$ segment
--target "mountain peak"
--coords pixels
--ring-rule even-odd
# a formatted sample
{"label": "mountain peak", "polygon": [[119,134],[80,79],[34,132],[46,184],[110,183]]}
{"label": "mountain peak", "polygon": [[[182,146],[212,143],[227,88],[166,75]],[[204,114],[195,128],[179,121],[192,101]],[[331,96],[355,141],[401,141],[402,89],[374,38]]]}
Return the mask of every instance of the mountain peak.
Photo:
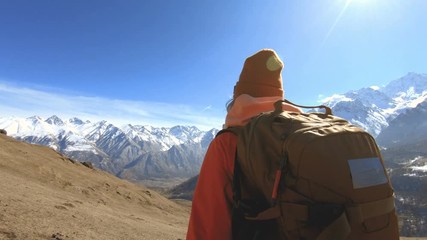
{"label": "mountain peak", "polygon": [[420,77],[424,78],[427,77],[427,74],[417,73],[413,72],[409,72],[404,76],[401,78],[415,78]]}
{"label": "mountain peak", "polygon": [[[184,126],[178,125],[169,129],[169,134],[185,142],[191,140],[195,141],[193,140],[197,139],[202,132],[196,127],[194,126]],[[200,140],[195,140],[198,141]]]}
{"label": "mountain peak", "polygon": [[26,119],[30,121],[34,124],[38,124],[37,123],[43,122],[43,120],[40,116],[35,115],[33,116],[29,117]]}
{"label": "mountain peak", "polygon": [[74,118],[71,118],[70,117],[69,122],[74,124],[77,125],[82,125],[86,123],[90,123],[90,121],[88,120],[85,122],[82,120],[76,117],[72,117]]}
{"label": "mountain peak", "polygon": [[64,123],[58,116],[54,115],[50,117],[46,120],[44,121],[47,123],[52,125],[63,126],[64,124]]}
{"label": "mountain peak", "polygon": [[381,90],[390,97],[395,98],[400,96],[405,95],[406,98],[411,97],[415,97],[420,94],[427,89],[427,74],[421,74],[410,72],[402,77],[392,81],[384,87],[385,88]]}
{"label": "mountain peak", "polygon": [[419,103],[423,101],[427,98],[427,75],[410,72],[402,77],[392,81],[384,87],[368,87],[350,91],[344,94],[336,94],[323,100],[323,104],[330,106],[335,114],[348,120],[354,124],[361,126],[370,133],[375,136],[381,132],[384,128],[388,126],[388,123],[406,109],[413,108]]}

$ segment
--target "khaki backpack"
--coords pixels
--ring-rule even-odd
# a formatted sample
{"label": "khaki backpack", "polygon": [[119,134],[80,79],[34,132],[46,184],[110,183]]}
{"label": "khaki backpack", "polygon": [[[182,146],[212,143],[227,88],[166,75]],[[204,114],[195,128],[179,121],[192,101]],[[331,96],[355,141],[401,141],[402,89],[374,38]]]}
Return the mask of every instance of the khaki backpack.
{"label": "khaki backpack", "polygon": [[341,118],[332,115],[330,108],[323,106],[317,106],[325,109],[326,113],[299,113],[282,111],[282,103],[290,101],[284,100],[275,103],[275,111],[261,114],[250,121],[245,127],[226,129],[238,135],[238,139],[233,184],[233,239],[341,240],[399,240],[398,223],[394,205],[393,191],[379,148],[371,135]]}

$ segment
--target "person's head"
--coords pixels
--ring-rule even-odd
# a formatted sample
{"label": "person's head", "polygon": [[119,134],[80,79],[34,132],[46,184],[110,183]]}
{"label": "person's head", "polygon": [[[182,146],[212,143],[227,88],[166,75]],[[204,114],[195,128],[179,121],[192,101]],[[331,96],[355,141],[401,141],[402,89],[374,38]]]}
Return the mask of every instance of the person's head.
{"label": "person's head", "polygon": [[239,96],[243,94],[247,94],[253,97],[269,97],[278,96],[283,98],[284,94],[282,82],[281,72],[284,66],[284,64],[274,50],[270,49],[262,49],[253,55],[247,58],[243,66],[243,68],[238,81],[234,87],[233,101]]}

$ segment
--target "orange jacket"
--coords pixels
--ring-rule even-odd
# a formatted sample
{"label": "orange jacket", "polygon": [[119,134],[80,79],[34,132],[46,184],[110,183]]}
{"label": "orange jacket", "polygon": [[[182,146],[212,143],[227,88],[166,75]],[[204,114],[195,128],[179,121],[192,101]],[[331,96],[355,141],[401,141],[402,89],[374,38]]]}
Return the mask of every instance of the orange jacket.
{"label": "orange jacket", "polygon": [[[234,168],[234,162],[237,143],[237,136],[229,132],[225,132],[217,137],[211,142],[204,159],[193,198],[192,207],[187,234],[187,240],[232,240],[231,223],[231,213],[233,201],[232,196],[232,183]],[[260,113],[273,110],[273,103],[282,98],[278,97],[270,97],[254,98],[245,94],[239,96],[235,101],[233,106],[228,113],[226,118],[225,127],[236,126],[243,126],[254,116]],[[299,109],[284,103],[284,110],[299,112]]]}
{"label": "orange jacket", "polygon": [[232,239],[231,230],[232,189],[232,183],[234,164],[234,160],[237,138],[233,133],[227,132],[220,135],[211,142],[207,152],[201,169],[193,199],[192,208],[187,235],[187,240],[225,240]]}

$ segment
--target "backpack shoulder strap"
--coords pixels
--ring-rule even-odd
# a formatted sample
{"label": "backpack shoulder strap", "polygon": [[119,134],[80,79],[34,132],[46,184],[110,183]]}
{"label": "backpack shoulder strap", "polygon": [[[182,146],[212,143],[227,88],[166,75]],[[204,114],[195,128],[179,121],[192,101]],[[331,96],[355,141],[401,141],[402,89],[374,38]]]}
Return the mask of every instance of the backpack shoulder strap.
{"label": "backpack shoulder strap", "polygon": [[[241,229],[245,228],[244,219],[244,213],[240,207],[241,197],[241,183],[240,185],[241,168],[239,163],[237,159],[237,148],[236,150],[234,162],[234,166],[232,184],[232,198],[233,202],[232,213],[232,233],[233,239],[242,239],[241,234]],[[230,127],[225,129],[220,130],[216,135],[217,137],[224,133],[229,132],[233,133],[234,135],[238,136],[241,128],[237,127]]]}
{"label": "backpack shoulder strap", "polygon": [[[233,203],[234,207],[237,207],[238,203],[241,199],[241,191],[240,182],[241,168],[239,163],[237,159],[237,148],[236,150],[234,162],[233,178],[232,183],[233,199]],[[224,133],[229,132],[233,133],[234,135],[238,136],[240,131],[240,128],[236,127],[228,127],[230,128],[223,129],[219,131],[216,135],[216,137]]]}
{"label": "backpack shoulder strap", "polygon": [[228,132],[230,132],[237,136],[238,136],[241,130],[241,127],[228,127],[230,128],[226,128],[219,131],[216,135],[216,137],[217,137],[222,134]]}

